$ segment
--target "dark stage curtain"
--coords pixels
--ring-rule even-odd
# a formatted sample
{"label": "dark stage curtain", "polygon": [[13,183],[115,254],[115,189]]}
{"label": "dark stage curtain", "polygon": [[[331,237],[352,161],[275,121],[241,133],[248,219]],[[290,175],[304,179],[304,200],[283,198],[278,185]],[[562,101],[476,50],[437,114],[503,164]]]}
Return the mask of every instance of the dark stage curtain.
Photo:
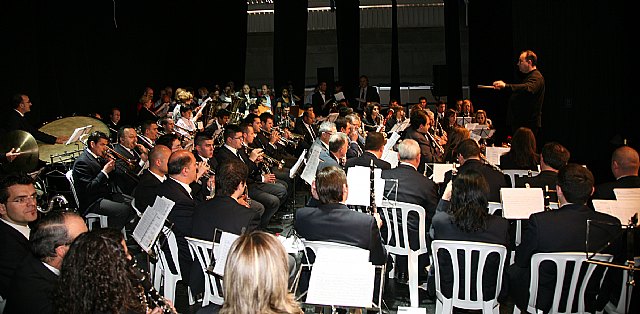
{"label": "dark stage curtain", "polygon": [[290,90],[303,99],[304,94],[306,62],[307,24],[307,15],[308,1],[304,0],[274,0],[274,58],[273,67],[275,89],[279,97],[283,86],[290,86],[289,81],[294,88],[294,92]]}

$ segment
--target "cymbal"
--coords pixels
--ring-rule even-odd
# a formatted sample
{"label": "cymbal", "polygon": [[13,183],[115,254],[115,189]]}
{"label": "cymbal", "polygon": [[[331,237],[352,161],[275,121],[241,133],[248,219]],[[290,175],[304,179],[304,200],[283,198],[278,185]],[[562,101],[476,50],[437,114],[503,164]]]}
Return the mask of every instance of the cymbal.
{"label": "cymbal", "polygon": [[20,130],[16,130],[5,133],[0,141],[0,153],[5,154],[13,148],[17,152],[21,154],[12,161],[3,163],[2,167],[5,173],[18,172],[31,172],[37,168],[39,159],[39,152],[37,143],[34,137],[30,133]]}

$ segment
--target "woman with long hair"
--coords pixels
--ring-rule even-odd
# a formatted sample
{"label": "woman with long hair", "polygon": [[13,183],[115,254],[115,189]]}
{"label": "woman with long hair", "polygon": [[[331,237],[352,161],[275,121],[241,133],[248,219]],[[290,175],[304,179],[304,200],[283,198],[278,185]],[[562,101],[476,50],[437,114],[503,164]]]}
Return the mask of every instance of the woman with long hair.
{"label": "woman with long hair", "polygon": [[470,132],[468,129],[461,127],[453,127],[447,135],[448,140],[444,147],[445,151],[444,156],[444,161],[450,163],[457,163],[457,155],[456,150],[459,144],[464,140],[470,138]]}
{"label": "woman with long hair", "polygon": [[383,117],[380,111],[380,106],[377,102],[369,105],[365,109],[365,114],[362,120],[365,130],[369,132],[377,132],[378,128],[383,125]]}
{"label": "woman with long hair", "polygon": [[[162,313],[162,308],[156,307],[151,310],[143,289],[137,281],[138,276],[131,262],[131,257],[128,253],[123,235],[120,231],[109,228],[95,230],[81,234],[70,246],[62,264],[58,289],[55,293],[54,302],[55,313],[73,313],[77,314],[92,313]],[[165,300],[170,307],[175,311],[170,302]]]}
{"label": "woman with long hair", "polygon": [[261,231],[255,231],[240,236],[231,247],[228,254],[224,274],[224,303],[219,313],[229,314],[270,313],[304,313],[295,300],[293,294],[288,292],[288,276],[289,272],[287,254],[284,248],[275,236]]}
{"label": "woman with long hair", "polygon": [[500,169],[516,169],[538,171],[539,160],[539,156],[537,152],[536,139],[531,129],[524,127],[522,127],[516,130],[512,138],[511,147],[510,151],[500,157]]}

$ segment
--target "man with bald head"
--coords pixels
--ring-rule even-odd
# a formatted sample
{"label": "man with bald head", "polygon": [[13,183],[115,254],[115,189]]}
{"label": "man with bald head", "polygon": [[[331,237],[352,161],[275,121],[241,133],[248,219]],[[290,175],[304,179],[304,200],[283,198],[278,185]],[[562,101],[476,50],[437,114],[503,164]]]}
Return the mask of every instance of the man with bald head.
{"label": "man with bald head", "polygon": [[618,188],[640,188],[640,179],[638,176],[640,165],[640,160],[638,152],[634,149],[628,146],[623,146],[613,151],[611,162],[611,170],[616,180],[611,182],[600,184],[596,186],[595,191],[593,195],[593,199],[616,199],[613,189]]}
{"label": "man with bald head", "polygon": [[138,211],[142,212],[155,201],[155,190],[160,184],[166,180],[168,171],[168,161],[172,153],[170,149],[163,145],[156,145],[149,153],[149,168],[144,170],[136,187],[133,191],[134,203],[135,206]]}

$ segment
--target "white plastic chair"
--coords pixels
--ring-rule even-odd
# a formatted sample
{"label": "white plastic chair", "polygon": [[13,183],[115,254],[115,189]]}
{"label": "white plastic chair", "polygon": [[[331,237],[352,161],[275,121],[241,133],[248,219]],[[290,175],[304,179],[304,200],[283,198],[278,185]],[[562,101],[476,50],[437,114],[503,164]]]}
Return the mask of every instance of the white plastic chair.
{"label": "white plastic chair", "polygon": [[[553,261],[556,265],[556,281],[552,306],[548,313],[586,313],[585,306],[584,295],[590,278],[597,265],[593,264],[586,264],[587,269],[581,282],[580,286],[578,286],[580,272],[587,259],[584,252],[561,252],[557,253],[537,253],[532,256],[531,261],[531,279],[529,289],[529,298],[527,311],[530,313],[543,313],[536,308],[536,302],[538,290],[539,272],[540,264],[544,261]],[[566,302],[566,308],[563,312],[559,309],[564,282],[565,274],[568,262],[575,262],[570,281],[565,284],[570,284]],[[596,254],[592,259],[600,261],[609,262],[613,259],[613,256],[608,254]],[[572,312],[572,307],[575,298],[578,298],[578,307],[576,312]],[[519,314],[520,310],[514,306],[514,314]]]}
{"label": "white plastic chair", "polygon": [[[211,263],[211,249],[215,251],[220,247],[218,243],[187,237],[185,237],[189,245],[189,247],[192,258],[197,259],[201,267],[203,274],[209,279],[205,281],[205,288],[203,297],[202,306],[207,306],[210,302],[218,305],[222,305],[224,301],[224,297],[222,292],[223,286],[222,277],[207,272],[207,268]],[[222,263],[226,261],[218,261]]]}
{"label": "white plastic chair", "polygon": [[491,215],[493,215],[496,211],[497,210],[502,208],[502,204],[499,202],[488,202],[488,213]]}
{"label": "white plastic chair", "polygon": [[[627,272],[626,270],[622,272],[621,281],[621,286],[620,295],[617,304],[614,304],[610,301],[606,304],[604,310],[609,314],[627,314],[630,303],[633,290],[633,285],[629,286],[627,283]],[[637,268],[640,263],[640,257],[634,257],[634,263]]]}
{"label": "white plastic chair", "polygon": [[[478,242],[439,240],[432,241],[432,248],[435,270],[436,298],[436,313],[453,313],[453,307],[466,309],[481,310],[485,313],[499,313],[499,308],[497,298],[501,288],[502,278],[506,255],[507,251],[505,247],[501,245]],[[440,276],[440,263],[438,259],[438,252],[442,249],[447,250],[451,258],[451,262],[453,273],[453,286],[451,299],[446,299],[441,291]],[[483,288],[483,277],[486,260],[488,256],[493,253],[499,254],[499,262],[497,275],[495,279],[495,295],[492,295],[490,301],[484,301]],[[472,254],[474,251],[478,251],[478,264],[476,278],[476,291],[475,302],[471,296]],[[460,274],[458,255],[458,250],[464,250],[464,274]],[[463,299],[459,298],[460,282],[464,280],[464,290]]]}
{"label": "white plastic chair", "polygon": [[178,256],[178,250],[176,238],[174,232],[170,229],[163,226],[162,232],[166,237],[166,244],[168,245],[171,257],[176,270],[176,273],[172,272],[169,266],[167,257],[162,249],[156,244],[155,249],[157,256],[157,260],[154,266],[154,286],[156,290],[163,291],[163,296],[170,300],[175,301],[175,291],[177,282],[182,280]]}
{"label": "white plastic chair", "polygon": [[535,176],[539,174],[539,172],[527,170],[518,170],[511,169],[507,170],[502,170],[502,172],[510,177],[511,181],[512,188],[516,187],[515,177],[525,177],[529,176],[530,173],[532,175],[530,176]]}
{"label": "white plastic chair", "polygon": [[[412,250],[409,244],[408,227],[407,223],[409,212],[414,211],[418,213],[419,217],[418,235],[426,235],[426,227],[425,223],[426,219],[425,209],[418,205],[409,203],[384,201],[383,204],[382,216],[387,226],[387,243],[393,237],[395,240],[395,246],[385,245],[388,253],[403,256],[407,256],[408,264],[408,269],[410,301],[412,307],[419,307],[418,280],[419,275],[418,262],[419,255],[428,253],[428,247],[424,236],[420,236],[420,247],[416,251]],[[401,209],[402,226],[399,226],[396,207]],[[402,238],[400,238],[400,233],[396,230],[402,230]],[[391,217],[388,216],[390,211]]]}
{"label": "white plastic chair", "polygon": [[[86,213],[85,218],[89,230],[92,230],[93,226],[96,221],[99,221],[101,228],[106,228],[108,225],[108,217],[103,215],[92,213]],[[65,172],[65,176],[69,183],[72,194],[74,198],[75,203],[78,208],[78,212],[83,212],[80,210],[80,206],[76,190],[74,184],[72,169]]]}

